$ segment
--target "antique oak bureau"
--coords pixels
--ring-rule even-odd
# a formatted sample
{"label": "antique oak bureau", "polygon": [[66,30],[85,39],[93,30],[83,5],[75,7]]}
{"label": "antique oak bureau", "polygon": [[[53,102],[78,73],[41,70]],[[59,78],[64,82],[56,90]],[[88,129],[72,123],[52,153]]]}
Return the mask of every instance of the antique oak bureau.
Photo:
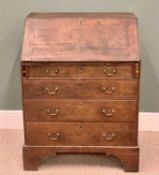
{"label": "antique oak bureau", "polygon": [[129,13],[32,13],[26,18],[21,63],[23,99],[25,142],[23,148],[24,170],[36,170],[41,162],[50,156],[60,153],[102,153],[113,156],[119,159],[123,165],[126,171],[138,171],[139,158],[138,135],[138,117],[140,66],[140,60],[138,38],[137,19],[133,14]]}

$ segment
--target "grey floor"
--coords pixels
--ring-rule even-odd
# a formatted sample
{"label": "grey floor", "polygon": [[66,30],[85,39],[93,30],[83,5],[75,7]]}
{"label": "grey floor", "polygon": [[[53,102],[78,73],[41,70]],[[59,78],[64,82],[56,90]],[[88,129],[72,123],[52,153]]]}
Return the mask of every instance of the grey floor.
{"label": "grey floor", "polygon": [[[47,160],[40,166],[38,171],[23,171],[22,156],[23,134],[23,130],[2,130],[1,128],[0,133],[0,175],[55,175],[90,175],[113,175],[130,174],[132,173],[124,173],[122,166],[119,161],[114,158],[108,158],[103,155],[87,155],[78,154],[74,155],[72,154],[64,155],[60,155],[51,158]],[[140,132],[139,136],[140,148],[140,173],[134,173],[132,174],[146,175],[159,175],[159,132]]]}

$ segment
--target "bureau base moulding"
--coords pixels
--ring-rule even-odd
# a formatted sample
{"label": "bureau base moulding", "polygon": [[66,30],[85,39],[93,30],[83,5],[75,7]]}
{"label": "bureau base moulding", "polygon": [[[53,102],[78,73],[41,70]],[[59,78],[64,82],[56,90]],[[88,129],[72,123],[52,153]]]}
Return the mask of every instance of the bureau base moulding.
{"label": "bureau base moulding", "polygon": [[[0,129],[23,129],[23,122],[22,111],[20,110],[0,110]],[[156,132],[159,131],[159,124],[158,126],[159,120],[159,113],[151,112],[140,112],[139,115],[139,131],[152,131]]]}
{"label": "bureau base moulding", "polygon": [[106,155],[107,156],[112,156],[120,160],[120,161],[124,167],[125,171],[129,171],[134,172],[138,171],[139,159],[139,148],[137,147],[132,147],[108,146],[43,146],[25,146],[24,144],[23,149],[23,153],[24,169],[27,170],[37,170],[40,163],[44,160],[51,156],[56,156],[56,154],[61,153],[101,153]]}

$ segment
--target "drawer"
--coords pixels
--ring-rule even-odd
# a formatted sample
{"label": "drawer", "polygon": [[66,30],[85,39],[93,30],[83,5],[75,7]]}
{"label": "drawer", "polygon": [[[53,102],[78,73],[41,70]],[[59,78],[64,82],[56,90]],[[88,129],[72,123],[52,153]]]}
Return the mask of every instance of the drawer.
{"label": "drawer", "polygon": [[132,80],[79,80],[71,79],[73,80],[66,80],[60,79],[58,80],[23,80],[24,96],[24,98],[41,98],[62,99],[74,99],[81,98],[79,99],[87,98],[91,99],[93,98],[100,99],[121,98],[125,99],[126,98],[133,98],[137,97],[138,91],[138,82],[136,79]]}
{"label": "drawer", "polygon": [[101,122],[95,123],[94,122],[88,123],[82,123],[74,122],[76,123],[71,122],[67,123],[66,122],[54,123],[44,122],[46,123],[36,122],[26,122],[25,125],[26,144],[29,145],[55,145],[59,146],[63,145],[68,146],[74,145],[73,146],[77,145],[86,146],[133,146],[137,144],[137,142],[136,127],[134,123],[99,123]]}
{"label": "drawer", "polygon": [[65,122],[72,121],[101,121],[105,122],[114,121],[136,121],[137,119],[137,102],[132,100],[116,100],[118,101],[112,100],[59,100],[24,100],[24,109],[25,121],[50,121],[54,122],[59,121],[67,121]]}
{"label": "drawer", "polygon": [[66,62],[60,63],[49,63],[43,62],[45,63],[32,63],[24,64],[24,69],[28,70],[27,71],[27,78],[32,78],[30,79],[38,78],[42,79],[49,78],[80,78],[84,79],[89,78],[102,78],[106,79],[109,78],[125,79],[129,79],[133,78],[133,65],[135,65],[136,64],[120,63],[101,63],[103,62],[97,63],[64,63]]}

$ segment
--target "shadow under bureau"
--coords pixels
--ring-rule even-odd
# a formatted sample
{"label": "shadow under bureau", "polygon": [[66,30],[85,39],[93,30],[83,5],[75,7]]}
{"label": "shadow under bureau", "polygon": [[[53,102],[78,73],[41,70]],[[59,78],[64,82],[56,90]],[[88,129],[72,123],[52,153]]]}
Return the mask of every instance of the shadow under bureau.
{"label": "shadow under bureau", "polygon": [[139,96],[140,64],[138,40],[137,21],[136,17],[130,13],[31,13],[26,20],[22,53],[21,67],[22,81],[25,142],[23,148],[24,170],[36,170],[42,160],[50,156],[60,153],[101,153],[114,156],[121,161],[126,171],[138,171],[139,158],[138,135],[138,116]]}

